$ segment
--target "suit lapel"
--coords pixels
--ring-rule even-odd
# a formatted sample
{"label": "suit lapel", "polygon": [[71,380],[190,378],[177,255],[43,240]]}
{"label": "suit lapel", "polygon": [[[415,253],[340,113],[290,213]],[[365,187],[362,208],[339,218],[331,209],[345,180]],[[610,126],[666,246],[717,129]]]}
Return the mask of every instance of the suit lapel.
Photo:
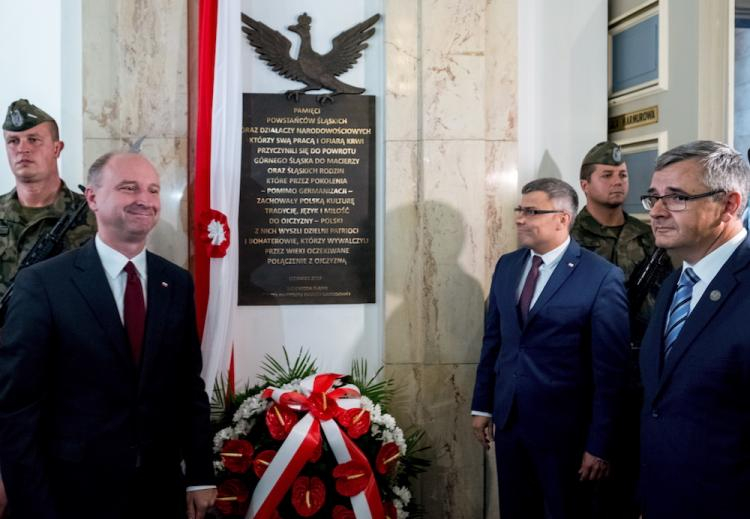
{"label": "suit lapel", "polygon": [[540,310],[549,302],[552,297],[560,288],[569,277],[580,260],[580,246],[571,238],[571,242],[563,254],[561,259],[529,313],[526,325],[531,322]]}
{"label": "suit lapel", "polygon": [[747,265],[750,260],[750,246],[748,240],[745,240],[719,271],[705,291],[699,302],[691,312],[684,326],[674,344],[671,352],[665,363],[660,383],[660,390],[671,374],[689,349],[694,347],[697,336],[706,328],[736,287],[738,281],[735,274]]}
{"label": "suit lapel", "polygon": [[132,365],[132,357],[126,333],[123,325],[108,281],[100,259],[95,247],[95,243],[93,239],[87,242],[79,251],[75,264],[75,270],[73,274],[73,282],[79,291],[102,328],[111,340],[115,349],[126,361]]}
{"label": "suit lapel", "polygon": [[147,311],[143,345],[141,373],[139,388],[143,388],[143,383],[154,366],[165,327],[164,325],[170,305],[172,292],[172,280],[166,276],[162,263],[151,253],[147,251]]}

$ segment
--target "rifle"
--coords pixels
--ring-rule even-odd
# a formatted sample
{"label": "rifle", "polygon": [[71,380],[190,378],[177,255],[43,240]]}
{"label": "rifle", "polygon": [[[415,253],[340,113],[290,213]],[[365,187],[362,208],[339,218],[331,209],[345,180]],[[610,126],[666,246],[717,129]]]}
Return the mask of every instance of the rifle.
{"label": "rifle", "polygon": [[[79,205],[72,210],[65,212],[50,231],[41,236],[25,256],[19,265],[16,274],[10,282],[6,291],[0,300],[0,326],[4,320],[7,304],[13,291],[16,276],[21,270],[34,264],[54,256],[58,253],[58,248],[64,236],[67,232],[78,220],[81,214],[86,208],[88,204],[84,199]],[[80,190],[84,190],[83,186],[79,186]]]}
{"label": "rifle", "polygon": [[631,320],[631,327],[632,343],[639,345],[647,324],[640,316],[640,311],[654,285],[662,281],[667,273],[671,271],[671,261],[664,248],[657,248],[648,259],[643,261],[631,274],[627,283],[627,294]]}

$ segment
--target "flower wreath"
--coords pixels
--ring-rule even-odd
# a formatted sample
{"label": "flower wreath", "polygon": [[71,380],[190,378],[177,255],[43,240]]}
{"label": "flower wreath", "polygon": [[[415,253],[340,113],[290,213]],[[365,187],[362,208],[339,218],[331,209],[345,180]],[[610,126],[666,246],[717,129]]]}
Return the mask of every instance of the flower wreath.
{"label": "flower wreath", "polygon": [[[267,387],[247,391],[238,397],[216,398],[213,406],[223,408],[219,415],[225,426],[219,429],[214,438],[215,466],[219,481],[216,508],[225,517],[244,517],[248,519],[290,519],[294,517],[314,517],[340,519],[401,519],[420,516],[422,511],[412,500],[409,484],[414,477],[426,469],[430,462],[418,455],[427,448],[418,446],[423,434],[420,430],[407,436],[383,406],[393,393],[391,381],[375,381],[380,371],[367,381],[366,365],[354,363],[351,376],[328,373],[317,375],[314,363],[306,353],[285,368],[268,356],[264,366],[273,376],[262,376]],[[227,424],[227,414],[233,409],[231,420]],[[223,387],[214,394],[224,396]]]}

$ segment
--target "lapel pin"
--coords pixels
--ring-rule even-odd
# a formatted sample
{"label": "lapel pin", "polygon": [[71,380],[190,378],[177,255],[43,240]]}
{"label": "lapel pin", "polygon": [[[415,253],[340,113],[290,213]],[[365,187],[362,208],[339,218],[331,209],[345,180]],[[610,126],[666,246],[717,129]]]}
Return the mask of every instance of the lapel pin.
{"label": "lapel pin", "polygon": [[167,282],[163,281],[162,280],[161,285],[162,287],[167,288],[169,286]]}
{"label": "lapel pin", "polygon": [[709,295],[709,299],[714,302],[718,301],[721,297],[721,292],[718,290],[712,290]]}
{"label": "lapel pin", "polygon": [[568,267],[572,268],[574,267],[574,263],[570,262],[568,263]]}

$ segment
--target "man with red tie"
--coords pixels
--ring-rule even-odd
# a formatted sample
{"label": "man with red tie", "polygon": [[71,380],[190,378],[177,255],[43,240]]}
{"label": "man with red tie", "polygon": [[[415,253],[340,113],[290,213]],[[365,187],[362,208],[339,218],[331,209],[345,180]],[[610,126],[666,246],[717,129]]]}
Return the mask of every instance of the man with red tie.
{"label": "man with red tie", "polygon": [[606,477],[625,383],[629,338],[628,311],[621,269],[581,247],[568,235],[577,210],[577,196],[571,185],[553,178],[533,180],[523,187],[520,206],[516,208],[516,224],[520,249],[500,257],[492,281],[485,322],[485,330],[472,403],[472,424],[476,437],[486,448],[494,435],[498,471],[501,518],[506,519],[582,519],[591,513],[590,490],[586,482]]}
{"label": "man with red tie", "polygon": [[158,173],[147,159],[135,153],[110,153],[98,158],[90,168],[86,198],[98,224],[97,236],[85,246],[29,268],[19,273],[0,345],[0,459],[14,519],[119,518],[202,518],[215,499],[208,400],[200,374],[201,356],[195,320],[192,279],[187,272],[145,249],[147,237],[159,219],[160,185]]}

